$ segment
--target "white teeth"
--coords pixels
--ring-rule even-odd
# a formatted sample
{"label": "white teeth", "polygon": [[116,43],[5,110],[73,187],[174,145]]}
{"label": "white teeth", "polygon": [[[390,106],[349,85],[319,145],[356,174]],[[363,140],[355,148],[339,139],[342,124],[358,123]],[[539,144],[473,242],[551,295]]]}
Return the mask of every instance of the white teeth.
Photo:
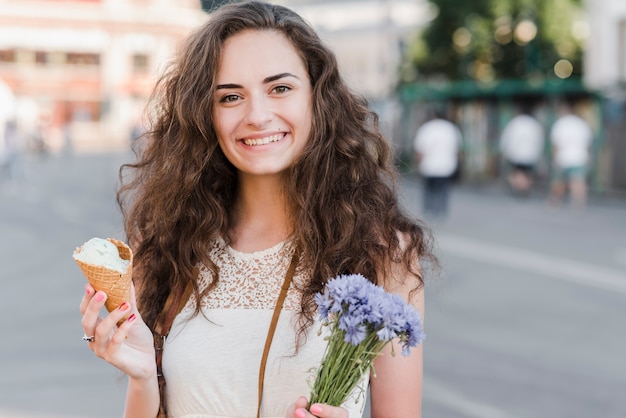
{"label": "white teeth", "polygon": [[245,139],[243,140],[244,144],[250,146],[263,145],[278,141],[283,138],[283,134],[277,134],[263,138],[255,139]]}

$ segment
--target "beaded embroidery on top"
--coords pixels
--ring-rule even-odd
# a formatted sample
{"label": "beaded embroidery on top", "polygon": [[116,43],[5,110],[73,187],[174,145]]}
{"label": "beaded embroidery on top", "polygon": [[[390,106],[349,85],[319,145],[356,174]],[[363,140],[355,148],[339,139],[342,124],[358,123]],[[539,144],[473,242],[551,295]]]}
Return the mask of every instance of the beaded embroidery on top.
{"label": "beaded embroidery on top", "polygon": [[[207,309],[273,309],[275,305],[295,248],[291,241],[285,241],[267,249],[251,253],[245,253],[235,250],[225,243],[224,239],[217,239],[210,252],[209,257],[220,268],[220,276],[217,286],[202,299],[201,307]],[[296,268],[296,272],[284,303],[283,309],[294,311],[300,310],[301,293],[297,290],[303,282],[304,276],[301,270]],[[198,279],[201,292],[213,281],[213,275],[203,264],[199,264],[199,275]],[[187,305],[186,309],[196,304],[193,296]]]}

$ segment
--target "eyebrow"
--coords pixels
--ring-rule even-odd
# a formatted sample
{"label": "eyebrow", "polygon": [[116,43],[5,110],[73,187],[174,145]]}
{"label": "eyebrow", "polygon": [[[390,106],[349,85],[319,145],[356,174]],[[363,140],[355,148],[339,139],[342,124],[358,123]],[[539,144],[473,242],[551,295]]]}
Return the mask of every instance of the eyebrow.
{"label": "eyebrow", "polygon": [[[293,77],[297,79],[300,78],[291,73],[286,72],[278,74],[270,76],[263,79],[263,83],[265,84],[287,77]],[[240,88],[244,87],[238,84],[228,83],[230,84],[221,84],[216,86],[216,90],[225,89],[233,89]]]}

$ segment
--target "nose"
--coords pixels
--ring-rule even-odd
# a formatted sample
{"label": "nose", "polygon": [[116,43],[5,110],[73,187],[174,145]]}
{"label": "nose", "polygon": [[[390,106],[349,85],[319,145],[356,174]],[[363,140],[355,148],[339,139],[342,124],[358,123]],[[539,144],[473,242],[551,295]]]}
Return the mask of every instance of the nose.
{"label": "nose", "polygon": [[273,114],[270,107],[269,99],[263,95],[254,95],[249,98],[247,106],[247,111],[245,120],[247,124],[257,127],[263,127],[272,120]]}

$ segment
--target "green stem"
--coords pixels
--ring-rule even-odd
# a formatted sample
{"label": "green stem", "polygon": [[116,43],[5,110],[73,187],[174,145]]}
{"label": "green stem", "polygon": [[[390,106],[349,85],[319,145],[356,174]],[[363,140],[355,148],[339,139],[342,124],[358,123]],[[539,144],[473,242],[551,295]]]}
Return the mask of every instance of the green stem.
{"label": "green stem", "polygon": [[384,341],[379,341],[375,333],[371,332],[361,344],[355,346],[344,341],[345,333],[337,328],[337,323],[333,322],[329,342],[324,355],[323,361],[317,371],[310,398],[310,404],[317,403],[323,403],[338,407],[343,404],[354,390],[365,373],[371,368],[374,361],[388,342]]}

